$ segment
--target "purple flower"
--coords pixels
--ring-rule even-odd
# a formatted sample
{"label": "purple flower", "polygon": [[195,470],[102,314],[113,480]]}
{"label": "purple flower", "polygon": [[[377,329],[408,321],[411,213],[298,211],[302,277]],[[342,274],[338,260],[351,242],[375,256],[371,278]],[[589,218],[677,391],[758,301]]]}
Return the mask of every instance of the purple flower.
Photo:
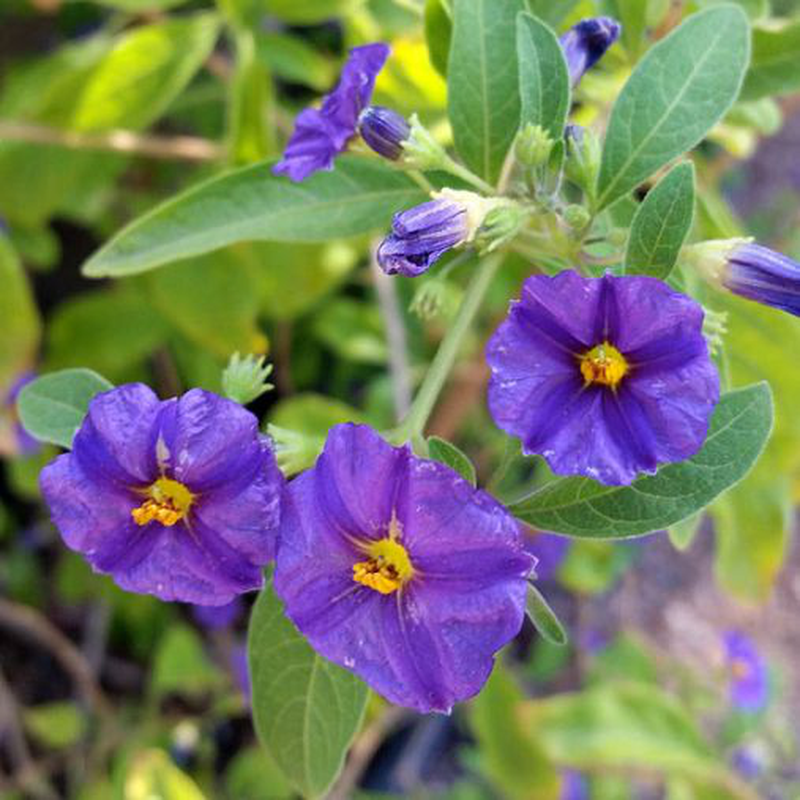
{"label": "purple flower", "polygon": [[536,558],[535,574],[538,580],[549,580],[554,578],[569,549],[571,542],[569,538],[545,532],[538,532],[533,535],[525,536],[525,548],[528,553]]}
{"label": "purple flower", "polygon": [[16,405],[20,392],[24,386],[31,382],[37,377],[35,372],[29,371],[21,374],[11,385],[2,403],[2,409],[10,417],[11,431],[9,446],[5,448],[0,447],[0,451],[9,449],[12,454],[26,456],[32,455],[41,449],[41,444],[28,433],[19,421]]}
{"label": "purple flower", "polygon": [[59,457],[42,471],[40,483],[54,522],[68,546],[84,555],[95,571],[112,575],[118,586],[129,591],[152,594],[163,600],[218,605],[228,603],[238,594],[263,586],[262,566],[274,556],[283,482],[268,440],[259,434],[257,418],[234,402],[198,389],[162,402],[143,384],[128,384],[98,395],[90,402],[88,414],[74,438],[72,452]]}
{"label": "purple flower", "polygon": [[422,274],[448,250],[469,240],[471,232],[467,205],[450,196],[444,196],[395,214],[392,223],[392,233],[381,242],[377,254],[379,264],[387,274],[400,274],[412,277]]}
{"label": "purple flower", "polygon": [[727,257],[727,263],[722,275],[722,284],[732,292],[748,299],[786,311],[794,315],[800,316],[800,264],[780,253],[754,243],[746,242],[734,248]]}
{"label": "purple flower", "polygon": [[391,702],[423,711],[449,712],[453,704],[476,694],[490,675],[494,654],[517,634],[523,622],[527,583],[533,560],[524,552],[519,525],[501,505],[442,464],[414,457],[409,447],[392,448],[367,426],[348,424],[333,427],[315,467],[290,483],[281,529],[274,584],[290,619],[324,657],[353,671]]}
{"label": "purple flower", "polygon": [[733,753],[731,759],[732,764],[735,770],[746,779],[751,781],[755,780],[760,776],[764,769],[764,764],[761,758],[749,748],[743,747],[739,747]]}
{"label": "purple flower", "polygon": [[363,111],[360,117],[359,130],[361,136],[371,149],[380,155],[391,160],[399,159],[403,151],[403,142],[408,139],[410,132],[410,125],[403,116],[393,110],[379,106],[370,106]]}
{"label": "purple flower", "polygon": [[561,790],[559,800],[589,800],[590,796],[588,783],[585,777],[580,773],[574,770],[562,770],[562,777]]}
{"label": "purple flower", "polygon": [[350,139],[356,134],[360,115],[368,105],[373,92],[375,80],[389,54],[389,47],[381,42],[353,48],[343,68],[339,84],[330,94],[326,95],[320,109],[308,108],[301,112],[296,119],[294,131],[288,143],[281,161],[273,167],[274,174],[286,174],[293,182],[300,182],[313,173],[322,170],[331,170],[336,156],[345,150]]}
{"label": "purple flower", "polygon": [[209,630],[219,630],[232,626],[241,616],[244,610],[244,605],[238,596],[225,605],[219,605],[192,604],[191,611],[193,618],[203,627]]}
{"label": "purple flower", "polygon": [[767,664],[761,656],[754,642],[746,635],[738,631],[729,631],[724,636],[726,663],[731,676],[729,687],[731,704],[740,710],[753,713],[761,711],[767,705],[769,686]]}
{"label": "purple flower", "polygon": [[488,396],[490,412],[500,428],[521,439],[524,454],[541,454],[556,474],[582,474],[606,484],[629,484],[641,473],[653,474],[660,463],[687,459],[698,451],[706,437],[710,417],[719,397],[719,379],[702,334],[703,309],[693,300],[650,277],[630,276],[589,279],[568,270],[552,277],[538,275],[527,278],[520,298],[488,343],[487,356],[492,372]]}
{"label": "purple flower", "polygon": [[559,38],[566,59],[571,81],[573,87],[577,85],[584,73],[594,65],[605,53],[610,46],[618,39],[621,32],[621,25],[614,19],[607,17],[583,19]]}

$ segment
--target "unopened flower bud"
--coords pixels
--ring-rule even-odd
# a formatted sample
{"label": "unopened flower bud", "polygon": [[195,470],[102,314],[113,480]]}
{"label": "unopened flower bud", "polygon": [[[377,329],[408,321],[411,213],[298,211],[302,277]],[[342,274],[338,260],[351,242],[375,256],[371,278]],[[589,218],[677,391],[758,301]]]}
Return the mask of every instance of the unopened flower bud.
{"label": "unopened flower bud", "polygon": [[391,160],[398,160],[403,152],[403,144],[410,134],[410,126],[406,119],[399,113],[391,109],[380,106],[370,106],[363,111],[359,120],[359,132],[362,138],[370,148],[380,155]]}
{"label": "unopened flower bud", "polygon": [[324,439],[270,424],[268,428],[268,433],[272,440],[275,457],[279,468],[286,478],[297,474],[312,466],[322,450],[324,445]]}
{"label": "unopened flower bud", "polygon": [[570,228],[579,231],[585,229],[591,220],[591,216],[588,210],[583,206],[575,204],[571,204],[566,207],[563,212],[563,216],[564,220]]}
{"label": "unopened flower bud", "polygon": [[576,24],[560,38],[560,43],[566,59],[572,86],[577,85],[584,73],[594,65],[605,53],[610,46],[618,39],[621,32],[621,25],[614,19],[607,17],[599,17],[585,19]]}
{"label": "unopened flower bud", "polygon": [[272,371],[272,364],[266,364],[263,356],[246,355],[243,359],[238,352],[231,356],[228,364],[223,372],[222,379],[223,393],[230,399],[242,405],[252,402],[266,392],[274,387],[265,381]]}
{"label": "unopened flower bud", "polygon": [[746,238],[734,238],[726,240],[712,240],[685,248],[682,254],[684,260],[699,272],[708,282],[745,298],[786,311],[800,317],[800,264],[782,254],[757,244]]}
{"label": "unopened flower bud", "polygon": [[565,171],[568,178],[590,195],[594,193],[598,173],[600,164],[601,152],[600,142],[594,133],[590,130],[577,125],[568,125],[565,134],[565,139],[567,150],[567,157],[565,167]]}
{"label": "unopened flower bud", "polygon": [[548,133],[541,126],[530,123],[526,123],[520,131],[515,146],[515,155],[520,164],[527,167],[534,167],[546,163],[550,156],[554,142]]}
{"label": "unopened flower bud", "polygon": [[381,242],[377,252],[378,263],[387,274],[400,274],[412,277],[423,273],[446,252],[455,247],[472,241],[487,215],[492,209],[509,202],[505,199],[485,198],[471,192],[446,189],[433,195],[433,200],[396,214],[392,222],[392,233]]}
{"label": "unopened flower bud", "polygon": [[486,215],[475,237],[476,244],[482,252],[491,252],[504,243],[514,238],[521,228],[526,216],[524,209],[516,203],[510,202],[491,209]]}
{"label": "unopened flower bud", "polygon": [[409,310],[420,319],[425,321],[434,319],[440,314],[445,303],[447,287],[444,281],[437,278],[425,280],[415,293]]}

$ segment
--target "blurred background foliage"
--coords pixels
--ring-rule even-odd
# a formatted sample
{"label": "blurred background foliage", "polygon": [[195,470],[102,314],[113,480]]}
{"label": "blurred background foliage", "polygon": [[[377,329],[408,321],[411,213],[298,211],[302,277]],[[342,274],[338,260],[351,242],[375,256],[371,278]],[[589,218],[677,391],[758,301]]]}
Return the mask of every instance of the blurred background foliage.
{"label": "blurred background foliage", "polygon": [[[39,501],[36,477],[55,449],[20,447],[11,392],[22,375],[71,366],[93,368],[115,383],[146,380],[165,397],[193,386],[220,391],[221,369],[234,351],[268,355],[276,388],[253,406],[267,423],[322,441],[329,426],[350,419],[390,428],[402,403],[387,367],[386,302],[397,304],[405,324],[411,381],[418,382],[458,304],[467,269],[455,264],[446,279],[396,280],[383,306],[368,255],[375,242],[364,237],[319,244],[246,243],[113,282],[81,278],[81,263],[127,221],[223,169],[277,156],[299,110],[333,85],[347,47],[379,39],[392,42],[393,55],[377,86],[376,102],[419,116],[447,142],[445,69],[450,22],[445,0],[19,0],[3,0],[0,9],[0,449],[0,796],[187,800],[206,797],[254,800],[292,796],[292,791],[253,737],[243,654],[245,607],[220,624],[188,609],[121,592],[62,546]],[[388,711],[375,699],[333,797],[558,798],[799,798],[800,552],[790,539],[800,495],[799,325],[797,319],[709,292],[701,295],[710,309],[727,312],[727,378],[733,386],[768,378],[777,400],[777,430],[756,471],[701,518],[628,544],[537,542],[552,565],[541,586],[570,631],[571,645],[557,648],[525,630],[479,699],[447,718]],[[800,1],[739,0],[754,24],[754,58],[741,99],[693,155],[699,177],[695,239],[749,235],[800,259]],[[504,443],[485,411],[483,343],[529,270],[521,258],[505,264],[431,424],[431,431],[459,443],[477,466],[479,481],[508,501],[547,475]],[[614,98],[642,53],[689,14],[717,0],[530,0],[534,11],[561,32],[580,18],[607,12],[624,22],[623,40],[579,86],[573,120],[602,127]],[[726,655],[723,634],[735,628],[752,635],[770,688],[760,709],[742,710],[734,692],[743,667]],[[438,315],[425,321],[407,310],[425,282],[440,302]]]}

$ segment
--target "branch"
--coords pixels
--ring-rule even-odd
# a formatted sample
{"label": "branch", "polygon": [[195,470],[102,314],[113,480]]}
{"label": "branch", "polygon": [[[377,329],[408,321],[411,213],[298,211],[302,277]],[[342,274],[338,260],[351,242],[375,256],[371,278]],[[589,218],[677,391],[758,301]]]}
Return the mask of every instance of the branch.
{"label": "branch", "polygon": [[216,143],[209,140],[186,136],[162,137],[147,135],[125,130],[113,130],[104,132],[90,133],[63,130],[27,122],[0,121],[0,140],[16,141],[30,143],[56,145],[72,149],[109,151],[165,160],[210,161],[223,159],[225,150]]}

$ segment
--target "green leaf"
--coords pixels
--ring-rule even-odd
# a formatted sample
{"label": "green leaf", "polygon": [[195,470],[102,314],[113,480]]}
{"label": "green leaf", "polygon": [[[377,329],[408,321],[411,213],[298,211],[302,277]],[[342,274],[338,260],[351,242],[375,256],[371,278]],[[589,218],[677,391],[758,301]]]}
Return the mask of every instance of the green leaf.
{"label": "green leaf", "polygon": [[355,10],[362,0],[260,0],[258,7],[260,11],[288,23],[305,25],[324,22],[336,18],[345,18]]}
{"label": "green leaf", "polygon": [[568,636],[560,621],[543,596],[533,584],[529,582],[526,608],[526,612],[532,623],[541,636],[552,644],[563,646],[568,643]]}
{"label": "green leaf", "polygon": [[[470,719],[472,728],[478,742],[482,769],[509,800],[557,800],[560,795],[560,780],[553,765],[542,750],[540,743],[523,728],[518,711],[523,702],[523,695],[502,663],[498,663],[482,691],[472,703]],[[535,795],[530,791],[535,785],[536,791]]]}
{"label": "green leaf", "polygon": [[649,275],[663,280],[668,276],[676,262],[681,249],[690,231],[694,215],[694,168],[692,162],[683,162],[674,167],[647,195],[637,210],[631,226],[625,257],[625,269],[627,273]]}
{"label": "green leaf", "polygon": [[558,479],[509,508],[514,515],[537,528],[585,538],[626,538],[665,528],[696,513],[746,475],[764,448],[772,428],[772,395],[768,384],[760,383],[747,388],[733,391],[723,396],[712,418],[708,437],[701,451],[690,459],[662,467],[655,476],[641,477],[629,486],[606,486],[587,478],[573,477]]}
{"label": "green leaf", "polygon": [[168,629],[159,642],[153,660],[150,690],[157,699],[172,694],[178,694],[186,697],[201,696],[219,686],[222,676],[206,656],[202,640],[194,630],[184,625],[174,625]]}
{"label": "green leaf", "polygon": [[798,53],[800,53],[800,18],[777,27],[771,22],[769,27],[754,27],[753,32],[753,49],[751,65],[742,90],[742,99],[751,100],[775,94],[785,94],[793,92],[800,88],[800,70],[798,70]]}
{"label": "green leaf", "polygon": [[[686,519],[672,525],[668,529],[668,534],[671,542],[675,548],[681,551],[687,550],[693,542],[700,528],[703,518],[703,513],[698,513]],[[726,498],[721,498],[720,502],[724,502]]]}
{"label": "green leaf", "polygon": [[532,13],[554,29],[558,29],[561,24],[570,14],[578,3],[578,0],[559,0],[559,2],[553,2],[553,0],[528,0],[528,5]]}
{"label": "green leaf", "polygon": [[749,58],[749,28],[746,16],[739,8],[727,5],[712,8],[689,17],[683,24],[653,47],[637,66],[614,105],[604,146],[598,182],[598,208],[603,208],[630,191],[670,160],[694,147],[726,112],[738,96]]}
{"label": "green leaf", "polygon": [[316,337],[329,349],[344,359],[358,363],[381,365],[386,363],[388,353],[383,317],[376,306],[366,302],[344,297],[333,299],[314,316],[313,331]]}
{"label": "green leaf", "polygon": [[453,5],[454,23],[448,70],[448,111],[456,148],[469,167],[490,183],[496,180],[519,126],[520,108],[516,48],[516,17],[525,8],[524,0],[455,0]]}
{"label": "green leaf", "polygon": [[635,63],[638,59],[644,42],[647,24],[648,0],[606,0],[609,15],[618,20],[622,26],[622,42],[631,61]]}
{"label": "green leaf", "polygon": [[269,584],[260,594],[251,617],[248,640],[249,661],[252,686],[254,723],[260,740],[287,778],[304,797],[317,797],[323,794],[339,773],[348,747],[361,722],[368,694],[367,688],[357,677],[320,657],[284,615],[282,606]]}
{"label": "green leaf", "polygon": [[63,701],[42,704],[25,709],[23,719],[25,729],[39,742],[48,747],[56,749],[68,747],[77,743],[84,736],[87,726],[85,717],[74,702]]}
{"label": "green leaf", "polygon": [[452,21],[451,14],[444,0],[426,0],[424,14],[424,29],[431,62],[435,68],[443,77],[447,77],[448,62],[452,33]]}
{"label": "green leaf", "polygon": [[199,14],[170,20],[136,28],[122,37],[94,71],[81,95],[74,117],[73,127],[82,132],[121,127],[135,130],[145,128],[163,114],[171,103],[183,90],[211,52],[218,33],[218,18],[211,14]]}
{"label": "green leaf", "polygon": [[2,334],[0,334],[0,394],[4,394],[8,387],[34,360],[40,336],[40,319],[26,275],[8,238],[0,231],[0,320],[2,320]]}
{"label": "green leaf", "polygon": [[539,738],[547,754],[561,766],[587,770],[642,769],[713,783],[728,790],[730,798],[754,799],[756,795],[721,763],[684,709],[670,696],[653,685],[620,682],[608,684],[582,692],[560,695],[540,701],[532,701],[525,710],[526,728]]}
{"label": "green leaf", "polygon": [[299,185],[271,173],[271,162],[242,168],[212,179],[159,206],[130,225],[113,238],[84,265],[83,272],[90,277],[114,277],[141,272],[174,261],[209,252],[230,244],[246,241],[322,242],[332,238],[350,236],[388,226],[393,212],[426,200],[426,195],[411,179],[377,160],[343,156],[334,171],[318,173]]}
{"label": "green leaf", "polygon": [[194,781],[177,767],[163,750],[153,748],[138,753],[131,759],[125,779],[122,796],[127,800],[191,800],[205,800],[205,796]]}
{"label": "green leaf", "polygon": [[134,13],[139,13],[149,11],[164,11],[186,3],[188,0],[93,0],[99,5],[111,8]]}
{"label": "green leaf", "polygon": [[520,124],[529,123],[540,126],[549,133],[554,142],[561,141],[571,101],[569,73],[561,46],[553,31],[546,25],[525,12],[517,18],[517,46],[519,61],[519,89],[521,100]]}
{"label": "green leaf", "polygon": [[443,464],[454,470],[473,485],[477,486],[477,478],[475,468],[469,458],[458,448],[453,444],[437,436],[432,436],[427,439],[430,458]]}
{"label": "green leaf", "polygon": [[19,395],[17,407],[21,422],[27,431],[38,440],[59,445],[69,450],[75,433],[84,419],[90,400],[97,394],[112,389],[113,385],[100,375],[88,369],[68,369],[42,376],[23,387]]}
{"label": "green leaf", "polygon": [[256,40],[256,51],[259,58],[274,74],[288,81],[304,84],[318,91],[326,91],[335,80],[335,70],[333,64],[305,41],[287,34],[271,32],[258,32]]}

